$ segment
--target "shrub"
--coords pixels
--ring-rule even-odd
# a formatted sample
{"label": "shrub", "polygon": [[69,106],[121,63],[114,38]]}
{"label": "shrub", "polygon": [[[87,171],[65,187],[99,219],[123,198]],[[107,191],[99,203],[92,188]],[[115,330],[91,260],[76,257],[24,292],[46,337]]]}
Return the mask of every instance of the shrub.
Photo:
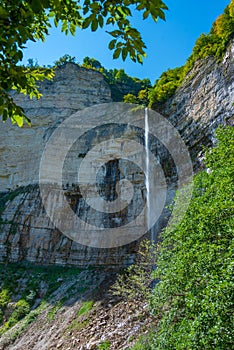
{"label": "shrub", "polygon": [[18,321],[27,315],[30,311],[30,306],[28,302],[26,300],[22,299],[18,301],[15,306],[15,309],[12,314],[10,318],[11,319],[16,321],[16,322]]}
{"label": "shrub", "polygon": [[217,131],[218,144],[213,150],[206,153],[206,162],[209,172],[204,171],[195,177],[193,198],[185,216],[177,227],[168,227],[162,234],[163,239],[158,260],[158,267],[155,273],[160,282],[156,287],[152,299],[152,311],[161,318],[159,323],[157,336],[152,348],[156,350],[203,349],[221,350],[232,349],[234,341],[233,335],[234,279],[234,237],[233,233],[234,221],[234,186],[233,182],[234,176],[234,128],[228,127]]}
{"label": "shrub", "polygon": [[98,345],[98,349],[103,350],[109,350],[111,345],[110,341],[106,340],[107,341],[103,341]]}
{"label": "shrub", "polygon": [[155,102],[162,102],[166,100],[175,93],[176,89],[180,86],[183,73],[183,67],[177,67],[177,68],[166,70],[168,71],[164,72],[156,82],[153,88],[149,90],[149,104],[150,108]]}
{"label": "shrub", "polygon": [[111,289],[113,294],[119,296],[124,299],[129,301],[132,300],[141,302],[148,301],[149,297],[151,294],[154,282],[154,280],[152,277],[152,271],[156,264],[157,250],[157,246],[152,243],[148,240],[143,240],[140,244],[137,256],[136,255],[135,263],[126,269],[123,273],[119,275],[117,280]]}

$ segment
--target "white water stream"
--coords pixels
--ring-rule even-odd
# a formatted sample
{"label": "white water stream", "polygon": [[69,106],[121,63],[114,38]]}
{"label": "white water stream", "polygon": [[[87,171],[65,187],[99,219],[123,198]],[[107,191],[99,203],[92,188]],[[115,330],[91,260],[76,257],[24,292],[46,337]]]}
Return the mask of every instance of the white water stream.
{"label": "white water stream", "polygon": [[146,155],[145,166],[146,170],[145,175],[146,197],[146,201],[147,211],[146,215],[147,225],[147,229],[150,234],[151,237],[150,237],[152,244],[154,241],[153,229],[151,229],[150,221],[151,209],[150,204],[150,200],[149,175],[150,177],[149,168],[149,120],[148,109],[146,106],[145,111],[145,141]]}

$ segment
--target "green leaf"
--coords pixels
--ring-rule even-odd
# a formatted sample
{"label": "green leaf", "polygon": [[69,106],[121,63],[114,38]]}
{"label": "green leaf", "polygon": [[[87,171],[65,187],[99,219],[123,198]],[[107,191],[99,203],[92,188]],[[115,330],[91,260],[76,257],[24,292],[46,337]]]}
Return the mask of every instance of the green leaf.
{"label": "green leaf", "polygon": [[111,35],[112,35],[112,36],[117,38],[117,37],[121,35],[123,33],[119,30],[115,30],[107,33]]}
{"label": "green leaf", "polygon": [[113,58],[116,59],[120,56],[121,50],[121,48],[117,48],[114,52],[113,54]]}
{"label": "green leaf", "polygon": [[16,122],[19,127],[22,127],[24,122],[24,118],[22,116],[18,115],[14,115],[13,117],[15,122]]}
{"label": "green leaf", "polygon": [[84,21],[82,25],[82,28],[85,29],[89,27],[92,19],[90,18],[92,17],[87,17]]}
{"label": "green leaf", "polygon": [[109,17],[106,22],[108,26],[108,24],[114,24],[115,23],[115,19],[113,17]]}
{"label": "green leaf", "polygon": [[116,39],[112,39],[114,40],[111,40],[108,46],[109,49],[112,50],[114,49],[115,45],[117,40]]}
{"label": "green leaf", "polygon": [[70,31],[73,36],[75,36],[76,30],[76,25],[74,23],[70,23]]}
{"label": "green leaf", "polygon": [[148,10],[144,11],[143,15],[143,19],[149,18],[148,17],[150,13],[150,12],[151,11]]}
{"label": "green leaf", "polygon": [[142,55],[138,54],[137,57],[137,61],[141,64],[143,64],[143,60]]}
{"label": "green leaf", "polygon": [[64,22],[63,20],[61,31],[64,32],[68,29],[68,23],[66,19]]}
{"label": "green leaf", "polygon": [[104,23],[103,17],[104,16],[100,15],[98,17],[98,22],[100,27],[102,28]]}
{"label": "green leaf", "polygon": [[92,22],[91,26],[91,30],[94,31],[96,31],[98,27],[98,20],[95,18]]}
{"label": "green leaf", "polygon": [[126,49],[125,46],[122,50],[122,57],[123,61],[125,61],[127,57],[128,53],[127,47]]}
{"label": "green leaf", "polygon": [[54,19],[54,23],[55,27],[58,27],[59,21],[56,16]]}

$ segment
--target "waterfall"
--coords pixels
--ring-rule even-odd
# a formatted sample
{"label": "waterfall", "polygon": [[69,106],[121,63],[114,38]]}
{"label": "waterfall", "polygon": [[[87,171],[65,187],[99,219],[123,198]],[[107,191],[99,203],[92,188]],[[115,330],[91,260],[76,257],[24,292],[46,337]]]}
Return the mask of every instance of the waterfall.
{"label": "waterfall", "polygon": [[146,106],[145,111],[145,136],[144,134],[145,139],[146,157],[145,163],[145,167],[146,171],[145,172],[145,176],[146,196],[146,215],[147,225],[147,229],[151,235],[151,242],[153,242],[153,230],[150,230],[150,197],[149,178],[149,128],[148,113],[148,109]]}

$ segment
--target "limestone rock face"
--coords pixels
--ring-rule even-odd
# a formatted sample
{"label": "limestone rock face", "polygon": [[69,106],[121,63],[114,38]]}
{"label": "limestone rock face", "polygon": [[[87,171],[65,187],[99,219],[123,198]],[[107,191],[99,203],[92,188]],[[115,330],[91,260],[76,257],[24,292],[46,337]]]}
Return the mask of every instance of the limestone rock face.
{"label": "limestone rock face", "polygon": [[[53,81],[43,82],[40,87],[43,94],[42,100],[32,100],[20,95],[14,95],[15,101],[23,107],[32,121],[32,128],[26,127],[20,129],[7,123],[1,125],[0,134],[0,261],[13,261],[26,260],[40,264],[85,265],[109,265],[116,266],[129,264],[132,260],[137,246],[136,242],[121,247],[104,249],[92,248],[75,242],[61,233],[52,223],[48,217],[42,204],[38,183],[39,168],[42,152],[52,133],[64,120],[78,111],[93,105],[112,102],[110,89],[101,74],[91,70],[80,68],[73,64],[68,64],[56,70],[56,75]],[[195,166],[199,166],[198,157],[203,145],[208,145],[213,142],[214,130],[220,124],[229,124],[233,123],[234,79],[234,46],[232,45],[228,50],[222,62],[218,64],[211,58],[198,62],[188,76],[186,81],[173,97],[162,106],[156,106],[161,114],[168,118],[171,123],[177,128],[189,149]],[[121,176],[131,178],[133,169],[126,163],[117,161],[107,164],[104,170],[98,174],[99,180],[99,191],[104,198],[111,200],[115,199],[116,193],[116,185],[113,181],[121,180]],[[139,171],[133,182],[137,188],[137,197],[130,212],[123,213],[121,220],[127,220],[128,216],[138,212],[145,200],[145,188],[141,186],[145,176]],[[83,212],[79,194],[74,186],[72,178],[69,174],[68,181],[63,183],[68,201],[75,212]],[[87,136],[82,146],[75,148],[74,152],[81,160],[91,146],[102,137],[110,136],[105,128],[99,134],[95,131]],[[175,187],[173,184],[174,174],[170,174],[168,201],[173,197]],[[167,153],[162,154],[160,159],[164,172],[170,164]],[[90,213],[89,218],[101,221],[105,227],[105,218]],[[110,116],[110,123],[116,123],[115,116]],[[118,226],[117,220],[114,215],[110,219]],[[129,136],[129,130],[123,128],[122,132]],[[108,130],[114,137],[114,131]],[[145,135],[138,135],[139,140]],[[159,228],[165,224],[160,222]],[[121,175],[119,169],[124,169]]]}
{"label": "limestone rock face", "polygon": [[[2,194],[1,199],[0,246],[0,257],[2,261],[12,261],[25,260],[41,264],[98,265],[116,266],[129,264],[132,260],[137,246],[137,240],[143,236],[147,230],[146,214],[139,218],[146,205],[146,196],[145,175],[141,168],[145,166],[144,147],[144,110],[137,110],[128,114],[129,106],[125,104],[101,104],[81,111],[66,119],[61,127],[55,130],[59,137],[53,134],[46,145],[51,144],[51,158],[45,162],[46,166],[41,173],[40,182],[40,191],[37,184],[20,187]],[[164,205],[163,199],[170,201],[174,193],[172,182],[173,174],[168,174],[170,191],[164,191],[164,195],[155,197],[152,203],[154,216]],[[88,165],[81,166],[84,158],[91,149],[93,153],[92,168],[96,170],[86,184],[90,169]],[[158,183],[157,171],[159,167],[157,162],[152,180],[158,195],[161,188],[155,187]],[[154,153],[158,150],[158,143],[152,139],[151,148]],[[73,216],[78,217],[82,223],[78,226],[73,226]],[[62,186],[59,186],[60,178],[60,168],[58,162],[64,170],[62,178]],[[95,125],[97,118],[101,123],[98,127],[92,128],[92,121]],[[77,168],[82,176],[77,186]],[[157,224],[163,225],[165,211]],[[130,156],[122,159],[117,157],[116,153]],[[132,126],[130,120],[138,121],[138,127]],[[65,152],[66,156],[64,163],[60,156]],[[125,113],[125,124],[121,123],[123,113]],[[64,149],[69,141],[71,141],[68,151]],[[81,192],[81,184],[88,187]],[[88,125],[90,129],[86,132],[82,131]],[[79,128],[83,136],[77,137]],[[103,124],[109,117],[109,123]],[[107,139],[110,145],[105,147]],[[87,111],[90,117],[85,118]],[[118,187],[119,182],[125,183]],[[55,226],[49,218],[53,219]],[[66,231],[66,236],[61,233]]]}

